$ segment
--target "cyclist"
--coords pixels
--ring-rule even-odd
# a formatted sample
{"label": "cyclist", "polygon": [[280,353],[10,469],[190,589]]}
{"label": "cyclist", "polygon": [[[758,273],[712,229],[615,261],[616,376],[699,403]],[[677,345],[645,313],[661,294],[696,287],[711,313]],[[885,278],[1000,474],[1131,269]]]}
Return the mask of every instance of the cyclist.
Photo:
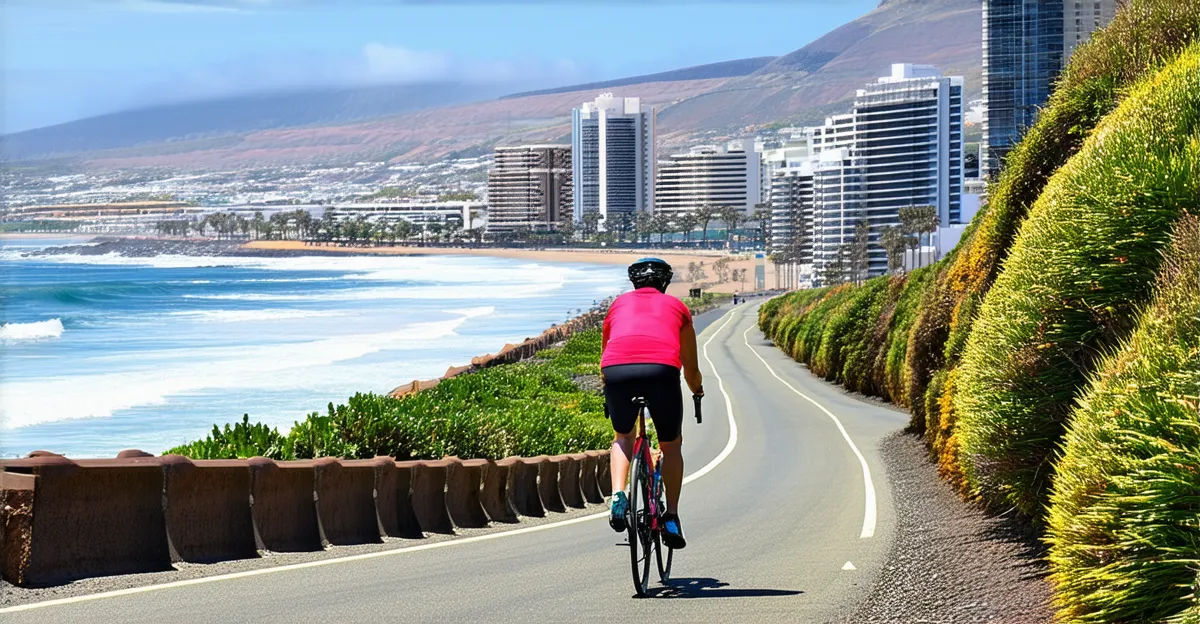
{"label": "cyclist", "polygon": [[627,476],[632,456],[637,409],[632,402],[633,397],[644,397],[657,433],[662,459],[662,476],[667,498],[663,540],[669,548],[682,549],[686,544],[677,511],[684,469],[681,451],[683,406],[679,369],[693,394],[703,395],[702,376],[698,368],[696,338],[690,312],[680,299],[664,294],[673,276],[670,264],[658,258],[644,258],[629,266],[628,275],[635,289],[618,297],[611,305],[603,325],[601,363],[607,408],[615,433],[610,459],[613,497],[610,512],[610,525],[617,532],[626,531],[628,500],[625,491]]}

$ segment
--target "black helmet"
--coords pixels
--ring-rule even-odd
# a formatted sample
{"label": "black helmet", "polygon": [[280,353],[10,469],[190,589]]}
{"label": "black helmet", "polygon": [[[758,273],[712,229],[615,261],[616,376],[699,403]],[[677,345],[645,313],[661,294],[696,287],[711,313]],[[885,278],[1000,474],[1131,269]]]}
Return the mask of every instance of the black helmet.
{"label": "black helmet", "polygon": [[673,274],[671,267],[667,262],[658,258],[648,257],[639,260],[631,265],[628,270],[628,275],[635,288],[652,287],[664,293],[671,281]]}

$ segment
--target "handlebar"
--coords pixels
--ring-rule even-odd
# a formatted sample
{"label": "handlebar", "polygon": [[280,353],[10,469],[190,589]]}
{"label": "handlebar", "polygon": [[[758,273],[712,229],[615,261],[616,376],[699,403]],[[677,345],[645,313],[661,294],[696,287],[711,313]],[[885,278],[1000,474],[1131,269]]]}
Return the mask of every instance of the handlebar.
{"label": "handlebar", "polygon": [[702,421],[701,403],[703,395],[694,394],[693,397],[694,409],[696,421],[699,425]]}

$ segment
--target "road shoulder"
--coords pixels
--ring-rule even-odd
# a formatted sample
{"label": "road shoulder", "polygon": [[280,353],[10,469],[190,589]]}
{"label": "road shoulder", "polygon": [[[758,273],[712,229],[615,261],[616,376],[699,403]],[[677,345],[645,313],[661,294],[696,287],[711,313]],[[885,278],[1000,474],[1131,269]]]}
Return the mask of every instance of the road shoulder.
{"label": "road shoulder", "polygon": [[879,448],[893,495],[897,529],[885,565],[867,598],[847,623],[890,622],[971,622],[1000,621],[1011,624],[1044,623],[1052,621],[1051,596],[1043,550],[1027,529],[1016,526],[1009,518],[987,513],[979,507],[963,501],[937,474],[935,466],[928,461],[924,444],[914,435],[898,432],[885,437]]}

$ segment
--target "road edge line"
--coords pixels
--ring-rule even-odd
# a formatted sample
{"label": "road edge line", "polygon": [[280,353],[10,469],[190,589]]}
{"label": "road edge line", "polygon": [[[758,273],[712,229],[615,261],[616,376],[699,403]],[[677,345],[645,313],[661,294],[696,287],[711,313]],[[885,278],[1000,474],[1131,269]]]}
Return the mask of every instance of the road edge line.
{"label": "road edge line", "polygon": [[757,357],[774,377],[798,395],[817,407],[832,420],[840,432],[843,438],[857,458],[860,464],[863,476],[865,495],[865,503],[863,523],[859,538],[864,539],[874,537],[877,520],[877,509],[876,494],[869,467],[865,458],[851,438],[838,417],[820,403],[798,389],[778,375],[775,371],[757,351],[748,343],[748,332],[756,326],[751,324],[743,334],[744,341],[749,351]]}
{"label": "road edge line", "polygon": [[[0,609],[0,614],[4,614],[125,596],[162,590],[290,571],[399,555],[421,551],[493,540],[505,537],[527,534],[607,517],[608,511],[535,526],[412,546],[401,548],[270,567],[122,589],[11,606]],[[730,398],[724,387],[723,382],[707,353],[708,344],[734,319],[734,309],[726,315],[726,321],[715,329],[704,344],[703,353],[718,380],[718,385],[724,397],[730,428],[730,438],[725,447],[714,459],[697,471],[685,477],[683,483],[689,483],[709,472],[726,459],[737,443],[737,429]]]}

